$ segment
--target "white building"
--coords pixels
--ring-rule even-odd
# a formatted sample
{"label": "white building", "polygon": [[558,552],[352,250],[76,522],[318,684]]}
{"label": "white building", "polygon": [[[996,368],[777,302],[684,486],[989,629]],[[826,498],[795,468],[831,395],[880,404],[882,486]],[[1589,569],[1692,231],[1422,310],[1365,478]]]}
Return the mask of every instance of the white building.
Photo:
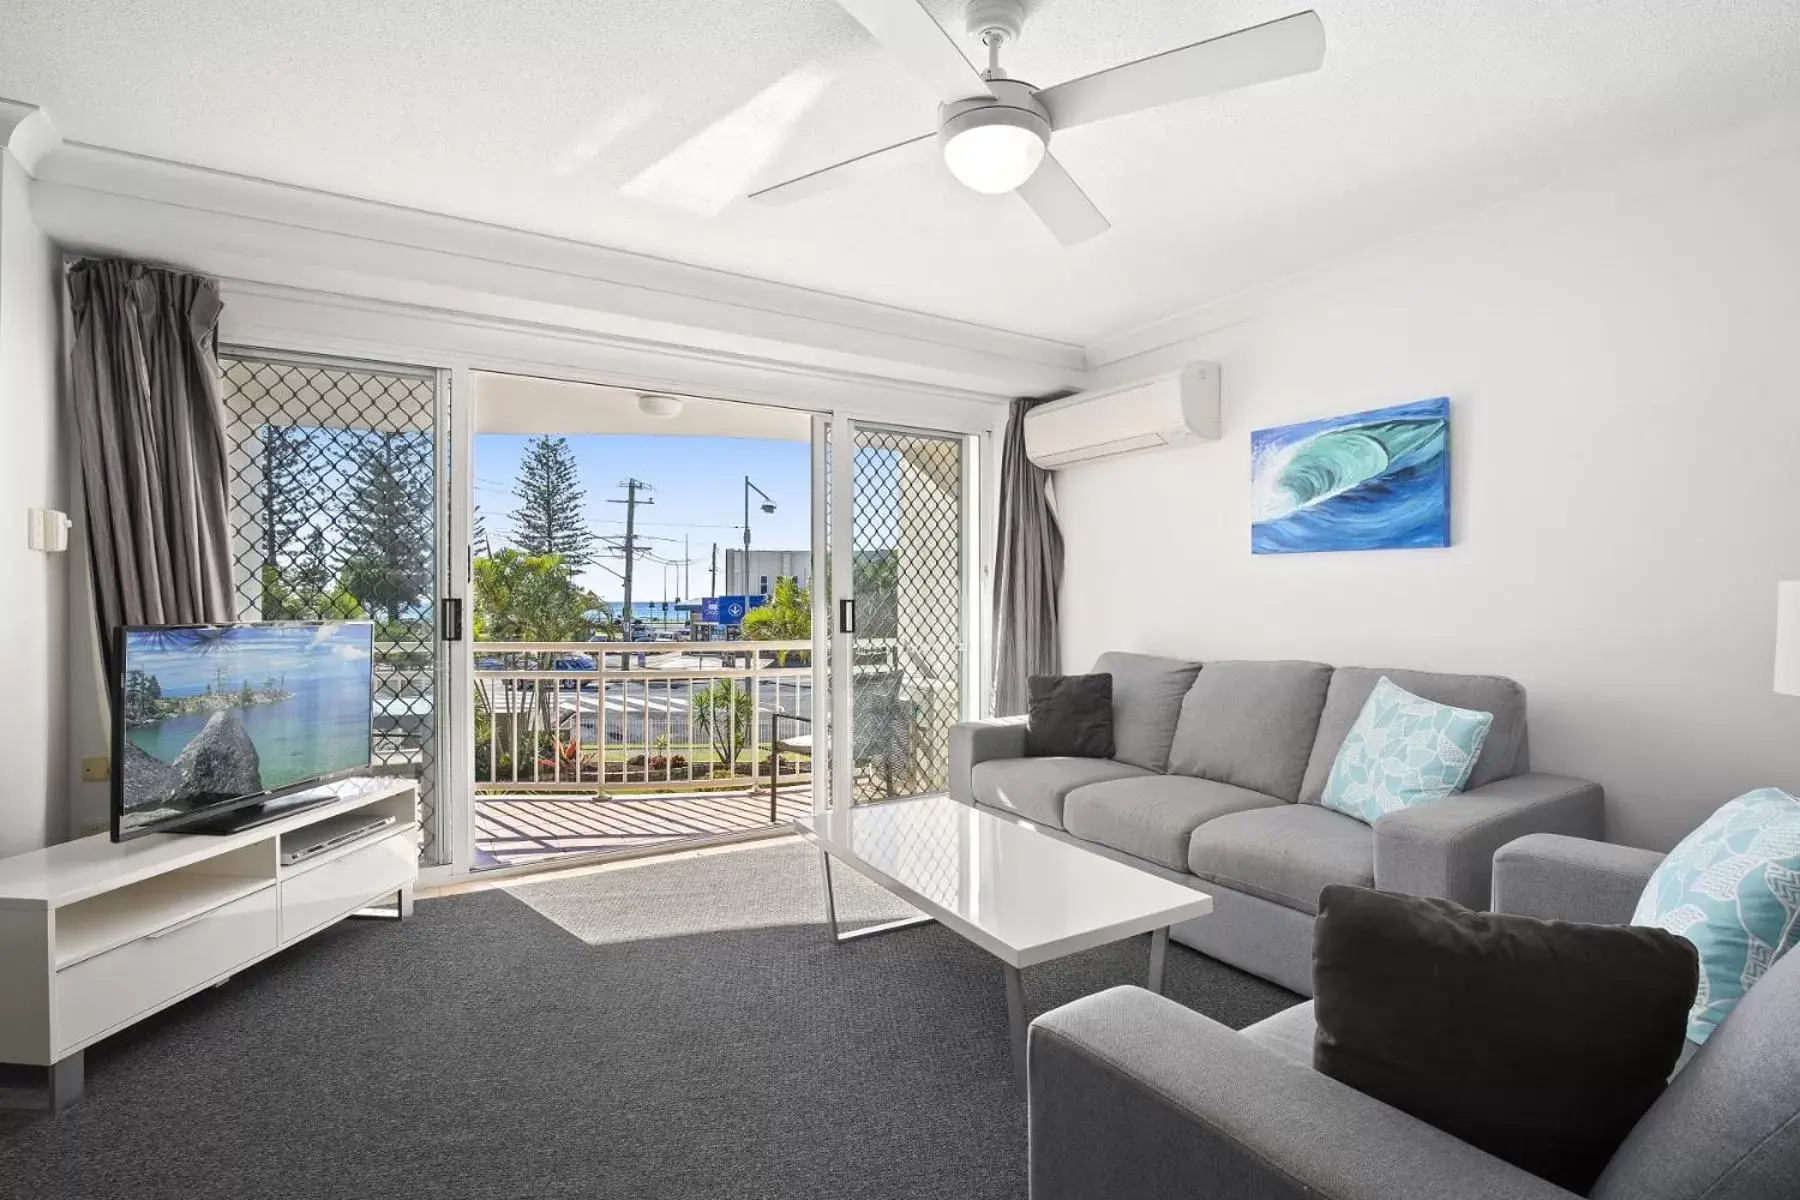
{"label": "white building", "polygon": [[776,579],[784,576],[796,578],[803,588],[810,582],[813,555],[808,550],[765,550],[753,549],[748,552],[748,571],[745,570],[746,553],[743,549],[723,548],[716,595],[755,595],[772,593]]}

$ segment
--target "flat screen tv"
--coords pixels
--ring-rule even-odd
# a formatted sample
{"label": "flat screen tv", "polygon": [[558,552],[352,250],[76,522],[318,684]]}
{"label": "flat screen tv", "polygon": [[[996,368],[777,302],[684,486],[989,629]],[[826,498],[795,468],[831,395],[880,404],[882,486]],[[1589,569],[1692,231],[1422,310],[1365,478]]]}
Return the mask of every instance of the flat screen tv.
{"label": "flat screen tv", "polygon": [[371,764],[373,692],[372,625],[366,622],[277,622],[127,628],[121,629],[115,697],[112,835],[114,842],[154,832],[193,829],[278,794],[368,768]]}

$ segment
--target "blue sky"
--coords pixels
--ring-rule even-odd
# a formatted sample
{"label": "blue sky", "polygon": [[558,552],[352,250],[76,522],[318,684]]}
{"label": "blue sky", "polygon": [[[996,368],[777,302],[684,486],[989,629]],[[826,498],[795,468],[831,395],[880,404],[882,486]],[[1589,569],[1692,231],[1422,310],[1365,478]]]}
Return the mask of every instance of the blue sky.
{"label": "blue sky", "polygon": [[[639,602],[663,599],[665,563],[683,559],[683,534],[688,536],[689,578],[692,597],[708,595],[711,547],[718,542],[722,574],[726,547],[742,547],[743,481],[745,474],[777,503],[774,515],[760,512],[761,499],[752,494],[752,549],[805,550],[810,544],[810,444],[763,439],[638,435],[569,435],[591,528],[603,537],[622,537],[625,518],[624,493],[620,485],[630,475],[655,486],[652,505],[638,509],[638,534],[668,540],[648,541],[649,557],[640,556],[633,594]],[[481,434],[474,439],[475,500],[494,545],[506,543],[516,500],[511,491],[529,435]],[[581,582],[607,600],[620,599],[622,558],[613,556],[580,576]],[[681,587],[679,567],[668,567],[668,597],[690,597]]]}

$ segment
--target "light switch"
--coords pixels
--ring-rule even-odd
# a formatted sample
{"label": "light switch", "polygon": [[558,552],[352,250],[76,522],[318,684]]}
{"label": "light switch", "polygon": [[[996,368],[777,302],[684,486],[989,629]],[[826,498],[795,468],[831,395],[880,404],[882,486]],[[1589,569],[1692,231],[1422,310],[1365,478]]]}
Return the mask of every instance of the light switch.
{"label": "light switch", "polygon": [[83,782],[97,782],[109,780],[111,761],[110,756],[95,756],[83,758],[81,762]]}
{"label": "light switch", "polygon": [[58,510],[42,508],[30,508],[28,512],[28,545],[30,549],[48,552],[65,552],[68,547],[69,531],[73,523],[66,514]]}

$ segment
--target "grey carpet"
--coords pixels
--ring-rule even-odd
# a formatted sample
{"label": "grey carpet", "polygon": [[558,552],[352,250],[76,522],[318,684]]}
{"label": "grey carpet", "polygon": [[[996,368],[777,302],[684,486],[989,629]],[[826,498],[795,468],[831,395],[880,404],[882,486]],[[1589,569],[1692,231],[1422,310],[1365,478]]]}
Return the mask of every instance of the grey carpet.
{"label": "grey carpet", "polygon": [[[932,925],[837,947],[824,936],[816,853],[789,842],[493,892],[422,902],[408,923],[345,923],[89,1051],[89,1099],[61,1115],[13,1113],[0,1117],[0,1196],[56,1200],[366,1197],[371,1198],[659,1197],[674,1200],[958,1197],[1025,1198],[1025,1109],[1012,1084],[999,964],[948,931]],[[1295,1003],[1291,993],[1173,946],[1165,989],[1174,999],[1236,1027]],[[1142,982],[1149,945],[1140,938],[1025,972],[1034,1013],[1121,982]],[[842,910],[865,919],[894,914],[894,901],[850,872],[837,872]]]}

